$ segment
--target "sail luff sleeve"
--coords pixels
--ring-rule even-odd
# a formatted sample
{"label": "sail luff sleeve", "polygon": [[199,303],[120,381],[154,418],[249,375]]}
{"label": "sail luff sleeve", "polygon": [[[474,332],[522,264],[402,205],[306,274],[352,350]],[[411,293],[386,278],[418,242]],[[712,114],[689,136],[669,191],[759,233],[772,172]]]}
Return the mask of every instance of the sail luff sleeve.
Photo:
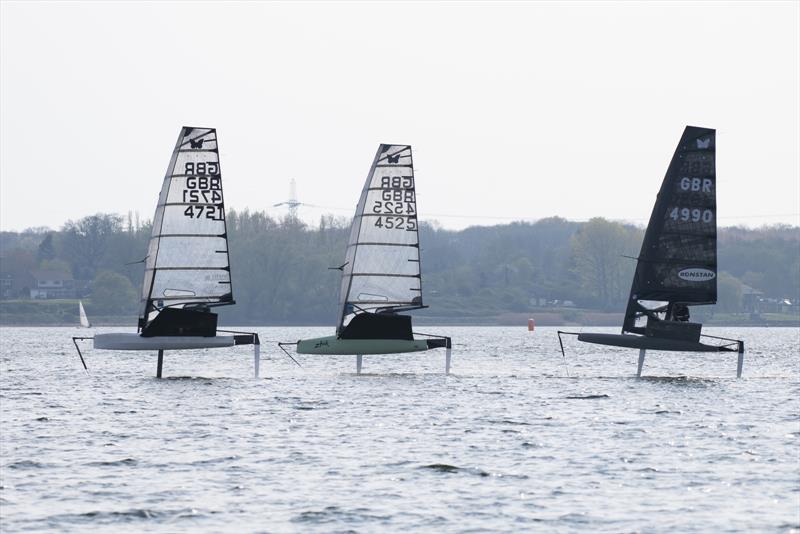
{"label": "sail luff sleeve", "polygon": [[337,319],[336,333],[339,334],[344,324],[345,318],[348,313],[348,304],[347,299],[352,281],[352,274],[355,257],[358,251],[359,245],[359,240],[358,238],[363,218],[360,214],[363,214],[366,201],[366,197],[371,183],[373,174],[379,158],[380,151],[376,155],[372,164],[358,201],[351,226],[342,274],[340,286],[339,311]]}
{"label": "sail luff sleeve", "polygon": [[140,319],[140,326],[152,319],[162,306],[185,306],[195,304],[221,304],[232,303],[232,296],[221,172],[219,164],[216,129],[184,127],[175,146],[162,187],[154,218],[153,228],[146,259]]}
{"label": "sail luff sleeve", "polygon": [[641,309],[638,301],[654,301],[689,304],[714,304],[717,297],[717,221],[716,206],[715,129],[687,126],[676,149],[658,194],[643,241],[630,293],[623,330],[629,331]]}
{"label": "sail luff sleeve", "polygon": [[185,126],[180,132],[171,156],[162,184],[152,224],[151,235],[145,260],[145,268],[142,288],[139,319],[139,329],[143,327],[151,311],[152,302],[151,297],[155,272],[155,266],[159,248],[159,242],[163,224],[164,204],[168,196],[175,165],[180,148],[185,136]]}
{"label": "sail luff sleeve", "polygon": [[395,307],[422,306],[419,264],[419,248],[415,185],[410,146],[382,144],[378,149],[362,192],[353,222],[343,275],[340,296],[340,312],[337,328],[337,334],[357,309],[368,311],[388,311]]}

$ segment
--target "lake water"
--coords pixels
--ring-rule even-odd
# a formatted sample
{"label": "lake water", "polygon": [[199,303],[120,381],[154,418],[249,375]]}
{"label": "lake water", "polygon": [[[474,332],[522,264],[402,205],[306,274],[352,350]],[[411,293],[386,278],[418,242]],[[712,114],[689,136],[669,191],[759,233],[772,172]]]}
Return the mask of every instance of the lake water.
{"label": "lake water", "polygon": [[155,354],[85,350],[90,376],[83,371],[69,337],[87,332],[68,328],[0,328],[2,366],[0,406],[0,529],[4,532],[35,531],[116,532],[341,532],[414,531],[437,532],[632,532],[799,531],[800,522],[800,329],[708,328],[708,333],[745,339],[747,350],[743,379],[736,380],[736,354],[650,353],[641,380],[634,379],[638,351],[589,345],[566,338],[567,362],[562,361],[554,329],[428,327],[419,330],[453,336],[453,375],[444,377],[444,351],[364,357],[364,375],[355,375],[355,357],[299,356],[300,369],[278,351],[273,341],[330,334],[331,328],[262,328],[262,379],[252,379],[252,347],[165,353],[164,380],[155,379]]}

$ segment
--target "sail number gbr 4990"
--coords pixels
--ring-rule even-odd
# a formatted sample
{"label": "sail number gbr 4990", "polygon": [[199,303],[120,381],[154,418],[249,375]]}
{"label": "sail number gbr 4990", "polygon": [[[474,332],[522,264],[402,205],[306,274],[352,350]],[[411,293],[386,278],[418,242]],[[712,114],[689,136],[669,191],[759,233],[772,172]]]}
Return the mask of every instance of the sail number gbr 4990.
{"label": "sail number gbr 4990", "polygon": [[371,209],[373,214],[379,215],[375,218],[374,226],[381,228],[409,231],[416,231],[417,227],[414,182],[413,176],[381,177],[380,199],[374,200]]}
{"label": "sail number gbr 4990", "polygon": [[[714,182],[711,178],[688,177],[682,177],[677,183],[677,194],[680,196],[688,195],[695,198],[702,198],[713,195]],[[674,221],[711,223],[714,218],[714,211],[711,209],[703,209],[695,207],[675,206],[670,206],[666,209],[668,218]]]}
{"label": "sail number gbr 4990", "polygon": [[219,174],[219,165],[215,162],[186,162],[185,167],[186,176],[185,187],[182,193],[184,203],[189,203],[184,212],[185,216],[191,218],[203,218],[220,221],[224,219],[223,199],[221,185],[221,178]]}

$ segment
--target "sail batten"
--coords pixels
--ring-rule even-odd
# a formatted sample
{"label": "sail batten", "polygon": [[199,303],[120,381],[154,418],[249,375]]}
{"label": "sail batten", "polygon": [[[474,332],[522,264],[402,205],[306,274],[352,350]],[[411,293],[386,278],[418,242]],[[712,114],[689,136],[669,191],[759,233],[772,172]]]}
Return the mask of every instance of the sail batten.
{"label": "sail batten", "polygon": [[212,128],[197,128],[183,127],[173,151],[156,208],[152,232],[145,263],[145,272],[140,305],[140,328],[155,318],[163,307],[212,306],[233,304],[221,175],[216,130]]}
{"label": "sail batten", "polygon": [[[343,268],[340,295],[340,306],[337,328],[338,335],[357,312],[390,312],[395,309],[411,309],[423,307],[422,302],[416,196],[412,152],[409,145],[383,145],[378,149],[365,183],[354,215]],[[420,287],[410,287],[418,284],[413,279],[419,280]]]}
{"label": "sail batten", "polygon": [[[639,254],[623,326],[623,332],[643,333],[643,329],[636,320],[656,312],[664,314],[664,318],[675,312],[675,305],[696,305],[717,303],[717,227],[716,204],[715,129],[687,127],[672,158],[655,203]],[[657,301],[665,304],[656,310],[643,306],[642,301]]]}
{"label": "sail batten", "polygon": [[363,245],[378,246],[384,246],[405,247],[413,247],[417,248],[420,246],[417,244],[400,244],[388,242],[363,242],[361,243],[357,243],[349,244],[347,248],[351,247]]}
{"label": "sail batten", "polygon": [[411,214],[407,214],[397,213],[391,212],[393,213],[363,213],[356,216],[361,218],[366,217],[384,217],[389,216],[401,218],[411,218],[416,219],[416,213]]}
{"label": "sail batten", "polygon": [[351,276],[357,276],[380,277],[384,276],[387,277],[396,277],[415,278],[419,278],[422,276],[419,274],[413,274],[391,273],[351,273]]}

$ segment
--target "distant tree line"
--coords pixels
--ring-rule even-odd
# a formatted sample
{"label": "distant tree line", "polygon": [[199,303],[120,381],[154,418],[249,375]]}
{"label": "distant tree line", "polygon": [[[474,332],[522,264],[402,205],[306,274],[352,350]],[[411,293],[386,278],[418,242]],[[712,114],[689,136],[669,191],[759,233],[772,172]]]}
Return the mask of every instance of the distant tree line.
{"label": "distant tree line", "polygon": [[[566,306],[621,312],[629,291],[632,277],[644,229],[599,218],[580,223],[554,217],[531,223],[518,222],[488,227],[472,227],[458,231],[442,229],[437,223],[420,224],[424,300],[435,316],[482,316],[512,312],[523,313],[544,306]],[[218,310],[228,324],[329,324],[335,320],[340,271],[328,268],[341,265],[349,232],[349,219],[325,215],[315,227],[288,216],[278,220],[261,211],[229,211],[227,219],[234,295],[237,305]],[[137,308],[143,273],[143,260],[150,234],[150,224],[130,215],[98,214],[68,222],[58,231],[38,227],[17,233],[4,231],[0,236],[0,276],[18,277],[37,269],[66,270],[77,280],[87,281],[85,289],[88,313],[113,315],[134,314]],[[775,298],[800,301],[800,226],[771,226],[755,229],[732,227],[719,229],[719,311],[736,312],[743,311],[743,295],[754,290]]]}

